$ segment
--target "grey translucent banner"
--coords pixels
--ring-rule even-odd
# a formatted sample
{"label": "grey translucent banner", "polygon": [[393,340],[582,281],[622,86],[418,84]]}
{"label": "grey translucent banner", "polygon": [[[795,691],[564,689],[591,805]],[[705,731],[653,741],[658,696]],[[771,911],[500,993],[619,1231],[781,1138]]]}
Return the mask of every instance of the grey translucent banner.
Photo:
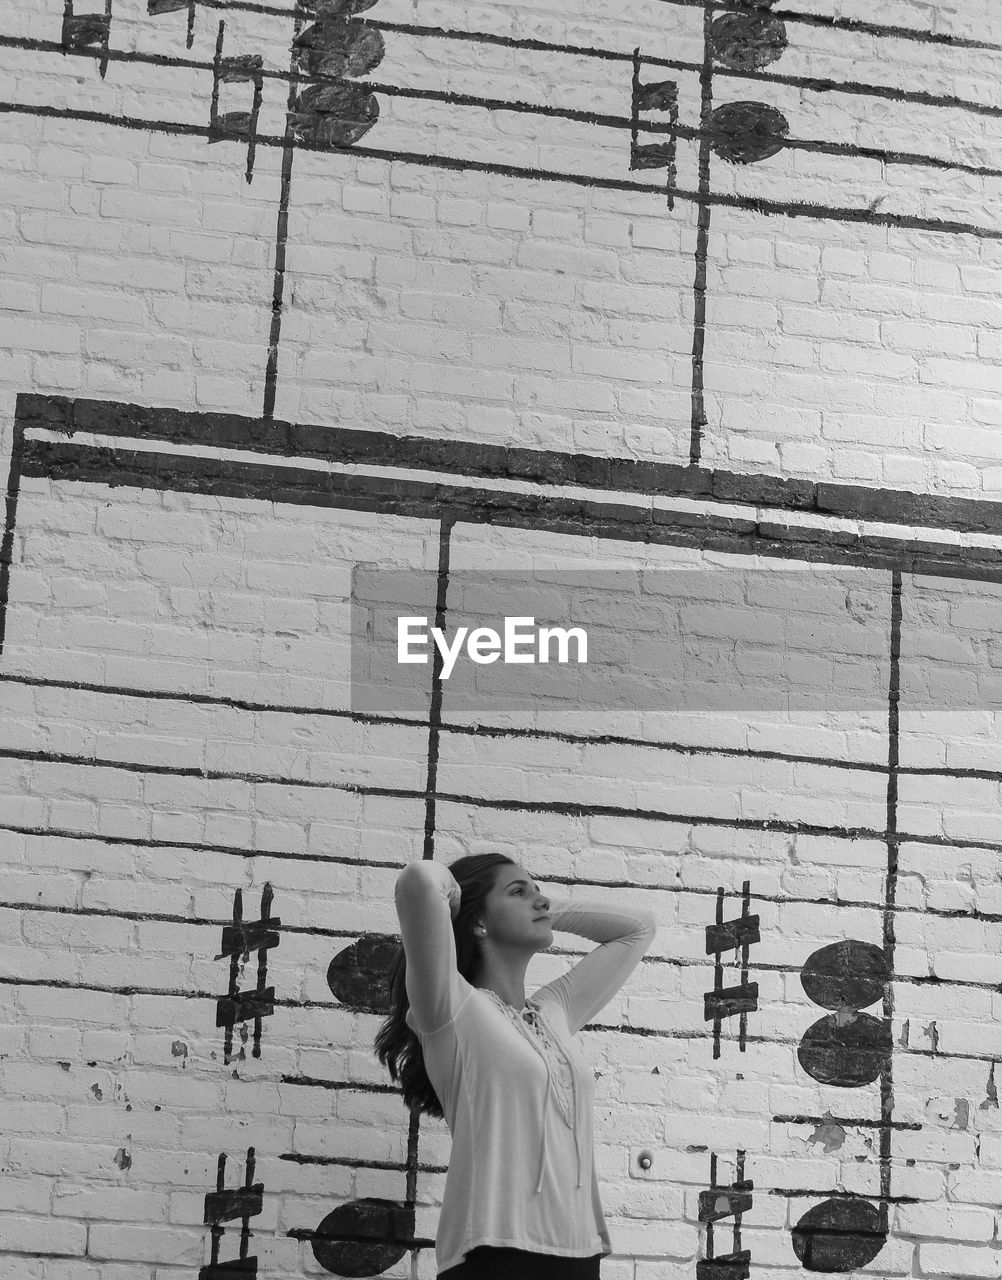
{"label": "grey translucent banner", "polygon": [[[891,580],[889,572],[811,566],[769,569],[460,570],[441,582],[436,572],[384,570],[359,565],[352,576],[352,710],[374,714],[427,716],[434,674],[441,680],[442,714],[490,719],[514,714],[529,720],[538,709],[742,714],[774,720],[811,711],[861,717],[886,727],[891,677]],[[986,621],[978,633],[959,638],[949,607],[956,595],[927,589],[913,594],[902,629],[897,675],[901,697],[912,708],[1002,705],[1002,680],[996,667],[998,630]],[[998,586],[987,584],[982,615],[991,620],[1002,601]],[[445,596],[438,643],[434,635],[440,585]]]}

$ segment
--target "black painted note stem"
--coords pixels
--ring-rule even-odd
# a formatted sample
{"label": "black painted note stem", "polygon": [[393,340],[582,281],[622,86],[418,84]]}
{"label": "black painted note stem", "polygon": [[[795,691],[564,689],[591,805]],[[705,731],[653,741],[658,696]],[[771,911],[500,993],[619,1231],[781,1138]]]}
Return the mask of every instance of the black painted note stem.
{"label": "black painted note stem", "polygon": [[284,300],[284,283],[292,173],[295,144],[293,129],[293,113],[297,95],[299,67],[301,52],[295,42],[302,29],[302,18],[297,11],[294,23],[294,35],[290,64],[290,78],[283,148],[279,208],[277,221],[271,322],[264,388],[263,417],[271,420],[274,416],[276,395],[278,356]]}

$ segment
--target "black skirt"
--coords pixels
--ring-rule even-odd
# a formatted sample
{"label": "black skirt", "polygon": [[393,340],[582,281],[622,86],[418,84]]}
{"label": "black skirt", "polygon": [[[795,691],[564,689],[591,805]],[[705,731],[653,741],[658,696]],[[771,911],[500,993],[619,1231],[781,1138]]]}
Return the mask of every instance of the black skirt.
{"label": "black skirt", "polygon": [[438,1273],[438,1280],[600,1280],[601,1253],[588,1257],[569,1257],[538,1253],[512,1248],[489,1246],[479,1246],[468,1252],[460,1264]]}

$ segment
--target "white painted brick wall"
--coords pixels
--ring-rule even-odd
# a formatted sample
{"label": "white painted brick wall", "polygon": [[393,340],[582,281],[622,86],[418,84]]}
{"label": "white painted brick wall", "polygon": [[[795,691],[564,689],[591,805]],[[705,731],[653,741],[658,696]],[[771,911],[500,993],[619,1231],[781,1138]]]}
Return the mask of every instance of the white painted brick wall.
{"label": "white painted brick wall", "polygon": [[[211,1256],[204,1206],[223,1152],[232,1189],[253,1146],[264,1199],[250,1242],[263,1279],[326,1275],[304,1239],[334,1207],[364,1197],[404,1199],[408,1119],[371,1050],[379,1017],[337,1005],[325,980],[331,959],[364,934],[394,934],[393,878],[424,850],[428,726],[350,718],[349,589],[355,563],[434,570],[440,559],[436,518],[51,479],[20,480],[0,681],[0,1080],[0,1280],[192,1280]],[[667,712],[534,707],[535,737],[441,733],[434,856],[503,849],[554,888],[649,906],[661,927],[647,959],[581,1042],[597,1073],[596,1160],[615,1250],[603,1280],[690,1280],[706,1246],[698,1210],[714,1151],[725,1183],[744,1148],[755,1200],[741,1227],[755,1277],[798,1277],[791,1227],[833,1188],[871,1198],[879,1192],[879,1130],[819,1118],[880,1119],[879,1092],[819,1085],[797,1062],[798,1039],[821,1014],[798,978],[811,952],[842,939],[884,942],[891,605],[889,569],[828,568],[802,617],[783,616],[765,571],[807,572],[796,560],[460,522],[450,540],[451,571],[532,566],[548,591],[561,567],[648,569],[693,692]],[[689,461],[697,205],[690,199],[525,176],[300,149],[293,158],[275,417],[299,423],[685,465]],[[0,51],[5,106],[0,153],[0,426],[6,475],[19,392],[260,417],[265,393],[283,151],[261,144],[248,185],[243,145],[105,123],[85,113],[205,126],[217,20],[226,17],[228,53],[261,52],[266,70],[286,71],[291,19],[197,6],[190,52],[184,10],[151,18],[140,0],[115,0],[110,48],[198,61],[203,68],[95,61],[37,45],[61,39],[60,2],[8,5]],[[1002,496],[1002,260],[997,176],[790,149],[757,166],[710,165],[713,192],[971,224],[996,236],[713,206],[707,252],[702,465],[724,471],[993,500]],[[903,573],[892,1053],[894,1093],[890,1238],[865,1274],[957,1280],[1002,1276],[1001,993],[999,585]],[[789,23],[790,45],[774,72],[996,103],[1002,24],[993,0],[839,5],[842,17],[963,38],[995,49]],[[387,94],[363,146],[628,182],[629,131]],[[630,63],[387,31],[379,82],[626,116]],[[700,62],[704,15],[699,4],[627,0],[614,13],[577,0],[483,6],[379,0],[374,20]],[[787,113],[792,138],[937,155],[975,167],[1002,169],[996,114],[718,76],[714,101],[762,98]],[[263,1023],[260,1059],[238,1025],[230,1064],[214,1017],[230,971],[218,954],[238,888],[250,921],[268,883],[283,927],[267,966],[278,1004]],[[705,944],[719,886],[732,919],[746,880],[762,924],[750,971],[760,990],[744,1053],[728,1020],[717,1060],[703,1009],[714,971]],[[432,1240],[450,1151],[444,1122],[420,1124],[415,1234]],[[626,614],[613,620],[624,682],[652,657],[651,639]],[[282,134],[287,82],[265,79],[260,132]],[[565,937],[529,971],[539,984],[560,973],[582,948]],[[678,71],[682,123],[699,124],[699,70]],[[433,1249],[407,1253],[383,1274],[432,1280]],[[698,142],[679,142],[678,188],[698,189]],[[248,85],[226,84],[226,109],[247,109]],[[220,1259],[235,1257],[240,1223],[227,1222]],[[585,741],[617,731],[638,742]]]}

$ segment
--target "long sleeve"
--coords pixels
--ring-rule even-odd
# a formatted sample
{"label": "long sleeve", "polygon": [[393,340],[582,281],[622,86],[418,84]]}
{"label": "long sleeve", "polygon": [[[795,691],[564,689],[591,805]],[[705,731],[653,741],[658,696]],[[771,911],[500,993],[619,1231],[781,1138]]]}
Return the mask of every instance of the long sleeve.
{"label": "long sleeve", "polygon": [[452,920],[460,905],[461,889],[447,866],[431,860],[409,863],[398,876],[393,889],[406,961],[406,988],[414,1019],[421,1031],[430,1034],[438,1030],[454,1016],[464,996],[459,977]]}
{"label": "long sleeve", "polygon": [[575,1033],[606,1005],[620,989],[652,943],[657,929],[656,916],[647,909],[592,904],[550,897],[551,926],[554,931],[574,933],[602,944],[581,959],[565,974],[541,988],[537,995],[548,993],[563,1006],[571,1032]]}

